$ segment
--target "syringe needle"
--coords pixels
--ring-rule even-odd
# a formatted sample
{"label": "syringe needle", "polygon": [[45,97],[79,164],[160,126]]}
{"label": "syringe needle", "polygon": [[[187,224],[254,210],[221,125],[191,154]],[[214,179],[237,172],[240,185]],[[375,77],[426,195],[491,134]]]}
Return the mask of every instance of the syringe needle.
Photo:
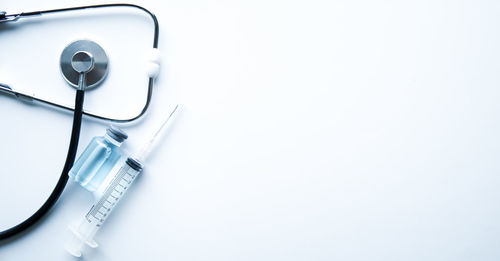
{"label": "syringe needle", "polygon": [[143,163],[146,158],[149,154],[157,141],[162,135],[173,118],[173,117],[178,110],[180,106],[178,103],[168,116],[163,122],[160,127],[148,142],[146,142],[140,150],[132,155],[131,157],[140,162]]}
{"label": "syringe needle", "polygon": [[168,123],[169,123],[172,117],[176,112],[179,107],[179,105],[178,103],[169,115],[164,121],[160,127],[151,139],[151,141],[149,142],[153,143],[154,141],[164,129],[167,124]]}

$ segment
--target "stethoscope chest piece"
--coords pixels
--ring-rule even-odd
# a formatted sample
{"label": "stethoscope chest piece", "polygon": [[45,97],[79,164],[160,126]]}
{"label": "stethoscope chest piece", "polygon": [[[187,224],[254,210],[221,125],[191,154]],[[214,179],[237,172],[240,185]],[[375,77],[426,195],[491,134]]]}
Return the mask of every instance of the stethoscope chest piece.
{"label": "stethoscope chest piece", "polygon": [[107,74],[108,68],[108,58],[103,48],[95,42],[88,40],[78,40],[68,45],[63,51],[60,58],[60,66],[63,77],[72,87],[79,89],[79,81],[83,73],[85,76],[85,81],[84,88],[87,89],[97,86],[103,81]]}

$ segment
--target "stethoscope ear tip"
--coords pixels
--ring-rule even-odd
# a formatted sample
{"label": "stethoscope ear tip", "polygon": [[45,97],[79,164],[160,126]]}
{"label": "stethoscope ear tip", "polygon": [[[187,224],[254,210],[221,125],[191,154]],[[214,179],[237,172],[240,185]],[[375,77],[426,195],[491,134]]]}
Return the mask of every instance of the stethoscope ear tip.
{"label": "stethoscope ear tip", "polygon": [[20,15],[21,14],[17,14],[7,15],[7,12],[3,11],[0,11],[0,24],[3,23],[13,21],[17,21],[19,19]]}

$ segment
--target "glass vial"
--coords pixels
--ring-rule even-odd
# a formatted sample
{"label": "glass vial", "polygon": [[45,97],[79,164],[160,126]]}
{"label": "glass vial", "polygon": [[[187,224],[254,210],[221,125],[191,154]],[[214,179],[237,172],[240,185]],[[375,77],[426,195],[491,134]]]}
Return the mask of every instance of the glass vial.
{"label": "glass vial", "polygon": [[102,184],[111,170],[122,156],[123,154],[120,148],[123,141],[128,138],[127,134],[117,127],[111,126],[106,131],[106,135],[94,137],[75,163],[69,172],[69,176],[86,189],[93,192]]}

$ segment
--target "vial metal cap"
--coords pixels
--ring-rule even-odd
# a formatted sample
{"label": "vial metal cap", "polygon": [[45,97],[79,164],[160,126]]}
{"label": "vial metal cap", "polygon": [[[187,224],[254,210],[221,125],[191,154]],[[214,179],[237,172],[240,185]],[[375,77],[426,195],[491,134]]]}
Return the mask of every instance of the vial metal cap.
{"label": "vial metal cap", "polygon": [[115,126],[111,126],[107,128],[106,133],[112,138],[118,142],[122,142],[129,137],[128,136],[122,129],[121,129]]}

